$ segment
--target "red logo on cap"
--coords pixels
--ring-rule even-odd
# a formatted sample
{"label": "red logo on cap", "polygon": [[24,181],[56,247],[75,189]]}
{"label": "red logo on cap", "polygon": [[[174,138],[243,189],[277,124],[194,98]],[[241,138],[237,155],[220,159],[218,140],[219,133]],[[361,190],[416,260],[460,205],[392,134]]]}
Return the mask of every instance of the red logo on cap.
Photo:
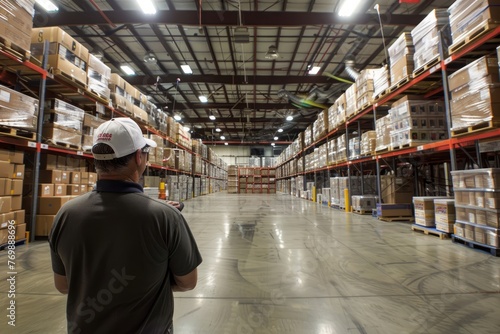
{"label": "red logo on cap", "polygon": [[108,141],[111,140],[112,136],[112,134],[110,133],[102,133],[98,135],[98,140],[104,140]]}

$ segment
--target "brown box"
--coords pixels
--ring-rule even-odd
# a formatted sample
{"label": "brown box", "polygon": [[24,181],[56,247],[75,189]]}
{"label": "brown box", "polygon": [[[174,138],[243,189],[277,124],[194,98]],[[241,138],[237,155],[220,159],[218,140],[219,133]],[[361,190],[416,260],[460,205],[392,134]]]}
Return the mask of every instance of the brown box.
{"label": "brown box", "polygon": [[466,224],[465,227],[465,233],[464,237],[469,240],[474,241],[474,226]]}
{"label": "brown box", "polygon": [[4,228],[0,229],[0,244],[4,244],[8,242],[8,238],[9,232],[8,234],[8,229]]}
{"label": "brown box", "polygon": [[483,228],[479,227],[476,226],[474,229],[474,241],[475,241],[482,244],[486,244],[486,240],[485,231]]}
{"label": "brown box", "polygon": [[80,184],[81,182],[81,173],[79,172],[71,172],[70,175],[70,184]]}
{"label": "brown box", "polygon": [[[454,223],[456,218],[455,205],[455,201],[452,199],[434,199],[435,216],[436,228],[437,228],[439,222],[439,226],[443,226],[448,225]],[[450,231],[444,231],[447,232],[452,232]]]}
{"label": "brown box", "polygon": [[23,164],[15,164],[14,167],[14,171],[12,177],[14,179],[24,179],[25,173],[25,165]]}
{"label": "brown box", "polygon": [[500,192],[485,192],[484,194],[485,208],[496,209],[500,209]]}
{"label": "brown box", "polygon": [[38,196],[43,197],[49,197],[54,196],[54,184],[50,183],[40,183],[39,185],[38,192]]}
{"label": "brown box", "polygon": [[0,149],[0,161],[4,161],[16,164],[23,164],[24,154],[22,151],[15,151],[3,149]]}
{"label": "brown box", "polygon": [[[17,47],[29,52],[31,43],[30,42],[30,33],[26,33],[20,30],[19,27],[14,26],[9,22],[3,21],[5,20],[0,20],[0,36],[10,41],[15,43]],[[26,21],[32,23],[32,19]],[[3,14],[1,18],[6,18]],[[28,13],[27,17],[31,18]],[[24,12],[24,10],[21,11]]]}
{"label": "brown box", "polygon": [[499,248],[500,246],[500,235],[498,229],[497,231],[493,231],[489,230],[485,232],[486,244],[494,247]]}
{"label": "brown box", "polygon": [[81,184],[79,185],[80,187],[80,194],[84,194],[89,191],[89,188],[87,184]]}
{"label": "brown box", "polygon": [[[84,51],[82,55],[82,45],[66,32],[62,29],[54,26],[54,27],[33,28],[31,36],[33,36],[31,40],[32,44],[42,44],[46,41],[58,43],[62,45],[67,49],[73,52],[77,57],[86,56]],[[87,57],[81,59],[88,59],[88,49],[87,51]]]}
{"label": "brown box", "polygon": [[436,230],[441,231],[448,233],[453,233],[454,231],[454,223],[445,223],[436,221]]}
{"label": "brown box", "polygon": [[54,183],[52,184],[58,183],[62,183],[62,171],[60,170],[40,170],[39,173],[39,182],[42,183]]}
{"label": "brown box", "polygon": [[10,221],[13,221],[15,216],[14,212],[9,212],[5,213],[1,213],[0,216],[0,229],[6,229],[8,226]]}
{"label": "brown box", "polygon": [[42,156],[41,154],[40,165],[40,169],[43,170],[52,170],[57,169],[57,155],[49,154],[43,154]]}
{"label": "brown box", "polygon": [[412,205],[410,204],[385,204],[377,203],[377,216],[382,217],[411,217],[413,214],[412,209]]}
{"label": "brown box", "polygon": [[0,178],[11,178],[14,172],[14,164],[11,163],[6,161],[0,161]]}
{"label": "brown box", "polygon": [[15,195],[11,196],[11,211],[21,210],[22,208],[22,195]]}
{"label": "brown box", "polygon": [[0,196],[5,196],[10,195],[10,193],[12,186],[12,180],[8,178],[0,178]]}
{"label": "brown box", "polygon": [[22,195],[23,189],[23,180],[13,179],[11,181],[11,186],[10,195]]}
{"label": "brown box", "polygon": [[70,195],[78,195],[80,194],[80,190],[81,188],[79,184],[70,184],[68,185],[67,186],[67,194]]}
{"label": "brown box", "polygon": [[26,238],[26,224],[18,224],[20,225],[16,225],[16,233],[15,240],[21,240]]}
{"label": "brown box", "polygon": [[56,196],[52,197],[43,197],[39,198],[39,201],[38,214],[43,215],[53,215],[57,214],[57,213],[63,204],[67,202],[72,198],[74,197],[71,196]]}
{"label": "brown box", "polygon": [[14,215],[15,224],[24,224],[25,222],[25,210],[17,210],[15,211],[11,211],[15,214]]}
{"label": "brown box", "polygon": [[11,202],[12,204],[11,196],[0,196],[0,213],[6,213],[10,211],[11,211]]}
{"label": "brown box", "polygon": [[78,148],[81,146],[81,132],[74,129],[68,128],[54,124],[44,124],[42,131],[44,137],[53,141],[57,143],[62,143],[72,145]]}
{"label": "brown box", "polygon": [[53,196],[66,196],[67,194],[67,185],[62,183],[57,183],[59,184],[54,184],[54,187]]}
{"label": "brown box", "polygon": [[497,79],[494,81],[498,82],[499,70],[498,62],[497,57],[485,56],[480,58],[448,76],[448,80],[449,90],[453,91],[460,87],[464,85],[469,84],[475,80],[491,75],[491,77]]}
{"label": "brown box", "polygon": [[382,202],[389,204],[398,204],[411,203],[413,199],[414,187],[413,180],[389,175],[387,176],[381,176],[381,182]]}
{"label": "brown box", "polygon": [[454,226],[454,234],[458,236],[463,238],[465,235],[465,224],[461,223],[455,223]]}
{"label": "brown box", "polygon": [[36,215],[36,219],[35,236],[49,236],[51,230],[54,222],[55,215]]}

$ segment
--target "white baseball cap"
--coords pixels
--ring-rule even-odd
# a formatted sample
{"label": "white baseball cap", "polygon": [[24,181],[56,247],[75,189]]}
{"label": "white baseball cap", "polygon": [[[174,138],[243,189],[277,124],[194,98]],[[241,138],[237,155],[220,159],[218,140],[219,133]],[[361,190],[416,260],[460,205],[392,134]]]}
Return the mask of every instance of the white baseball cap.
{"label": "white baseball cap", "polygon": [[95,130],[93,138],[93,145],[101,143],[107,144],[113,149],[114,153],[110,154],[99,154],[93,153],[94,159],[99,160],[110,160],[131,154],[147,145],[151,147],[156,147],[157,145],[155,141],[143,137],[142,131],[136,122],[127,117],[120,117],[111,119],[103,123]]}

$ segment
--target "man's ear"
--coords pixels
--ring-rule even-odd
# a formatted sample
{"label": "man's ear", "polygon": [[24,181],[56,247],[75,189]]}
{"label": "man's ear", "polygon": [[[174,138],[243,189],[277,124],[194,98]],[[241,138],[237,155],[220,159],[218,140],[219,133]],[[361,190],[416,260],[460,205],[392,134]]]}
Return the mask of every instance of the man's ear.
{"label": "man's ear", "polygon": [[135,161],[137,165],[140,165],[142,160],[142,153],[140,149],[136,151],[135,157]]}

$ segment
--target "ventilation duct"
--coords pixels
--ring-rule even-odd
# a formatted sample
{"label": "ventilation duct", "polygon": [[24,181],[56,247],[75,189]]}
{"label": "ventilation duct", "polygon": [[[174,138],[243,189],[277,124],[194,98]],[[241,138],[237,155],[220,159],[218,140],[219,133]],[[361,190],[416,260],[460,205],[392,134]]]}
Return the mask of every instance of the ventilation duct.
{"label": "ventilation duct", "polygon": [[359,73],[354,67],[355,64],[353,60],[347,60],[345,63],[345,70],[349,76],[355,80],[358,78],[359,74]]}

